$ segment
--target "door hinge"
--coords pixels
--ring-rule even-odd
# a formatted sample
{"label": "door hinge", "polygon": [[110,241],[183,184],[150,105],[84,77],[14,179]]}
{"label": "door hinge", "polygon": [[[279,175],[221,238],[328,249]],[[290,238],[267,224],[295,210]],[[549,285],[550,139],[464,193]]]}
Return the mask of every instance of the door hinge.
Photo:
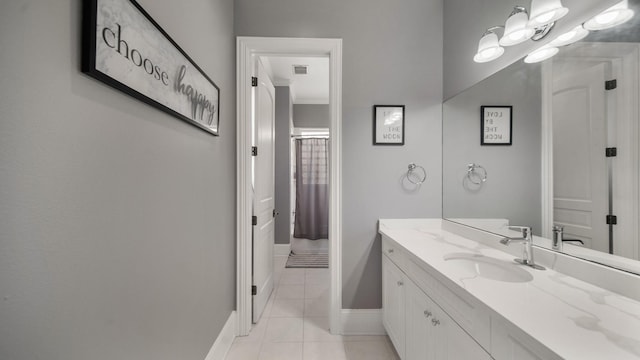
{"label": "door hinge", "polygon": [[257,87],[258,85],[258,78],[256,77],[252,77],[251,79],[251,83],[252,87]]}
{"label": "door hinge", "polygon": [[252,146],[251,151],[251,155],[253,156],[257,156],[258,154],[258,150],[257,146]]}
{"label": "door hinge", "polygon": [[252,225],[255,225],[253,226],[257,225],[257,216],[252,216]]}
{"label": "door hinge", "polygon": [[617,216],[613,215],[607,215],[606,218],[606,224],[609,225],[617,225]]}
{"label": "door hinge", "polygon": [[606,157],[616,157],[617,155],[617,148],[615,147],[609,147],[611,148],[606,148]]}
{"label": "door hinge", "polygon": [[612,90],[617,88],[617,81],[618,80],[615,79],[611,80],[605,81],[605,90]]}
{"label": "door hinge", "polygon": [[279,212],[275,210],[277,209],[273,209],[272,213],[272,217],[275,218],[278,214],[279,216]]}
{"label": "door hinge", "polygon": [[257,286],[253,285],[251,288],[251,291],[252,295],[257,295]]}

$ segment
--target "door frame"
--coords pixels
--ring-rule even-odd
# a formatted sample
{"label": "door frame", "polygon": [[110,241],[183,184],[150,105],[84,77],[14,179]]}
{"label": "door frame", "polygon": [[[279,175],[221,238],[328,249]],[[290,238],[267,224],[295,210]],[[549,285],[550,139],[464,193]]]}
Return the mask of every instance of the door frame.
{"label": "door frame", "polygon": [[341,165],[342,81],[342,39],[294,38],[251,37],[238,37],[236,65],[237,117],[236,132],[237,142],[237,176],[236,219],[237,252],[236,269],[236,310],[237,314],[236,331],[238,336],[247,336],[251,328],[251,285],[252,263],[251,232],[252,200],[251,173],[251,133],[252,94],[251,79],[254,75],[255,63],[259,56],[274,55],[301,56],[328,56],[330,64],[330,106],[331,118],[329,127],[331,136],[330,145],[329,212],[329,245],[330,289],[330,329],[333,334],[341,334],[342,282],[342,186]]}
{"label": "door frame", "polygon": [[553,190],[553,151],[552,112],[553,77],[552,73],[553,69],[550,61],[544,61],[541,66],[541,100],[541,198],[541,208],[542,212],[541,217],[541,236],[548,239],[552,239],[554,195]]}

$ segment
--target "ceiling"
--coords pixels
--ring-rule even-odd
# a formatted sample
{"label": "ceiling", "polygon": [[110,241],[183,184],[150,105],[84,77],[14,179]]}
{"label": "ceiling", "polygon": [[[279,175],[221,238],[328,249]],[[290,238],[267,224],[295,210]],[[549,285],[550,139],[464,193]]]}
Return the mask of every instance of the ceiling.
{"label": "ceiling", "polygon": [[[267,71],[270,75],[275,86],[290,86],[291,95],[294,104],[329,104],[329,57],[298,57],[276,56],[261,57]],[[308,65],[308,75],[298,75],[294,74],[293,69],[293,66]]]}

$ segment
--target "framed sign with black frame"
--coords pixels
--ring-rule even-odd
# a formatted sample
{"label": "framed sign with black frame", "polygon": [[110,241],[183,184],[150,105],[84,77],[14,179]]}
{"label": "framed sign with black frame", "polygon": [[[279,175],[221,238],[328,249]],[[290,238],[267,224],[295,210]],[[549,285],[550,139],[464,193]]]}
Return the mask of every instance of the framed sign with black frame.
{"label": "framed sign with black frame", "polygon": [[204,72],[149,15],[135,0],[84,0],[83,7],[82,71],[90,76],[103,82],[125,93],[172,115],[214,135],[219,135],[219,119],[220,89]]}
{"label": "framed sign with black frame", "polygon": [[373,145],[404,145],[405,111],[405,105],[374,105],[373,110]]}
{"label": "framed sign with black frame", "polygon": [[481,106],[481,145],[512,145],[512,106]]}

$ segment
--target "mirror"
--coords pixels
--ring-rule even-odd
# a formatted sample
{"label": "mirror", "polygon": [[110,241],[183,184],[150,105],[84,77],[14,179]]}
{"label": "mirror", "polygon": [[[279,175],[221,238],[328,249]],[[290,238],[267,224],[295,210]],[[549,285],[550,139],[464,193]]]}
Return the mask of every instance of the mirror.
{"label": "mirror", "polygon": [[562,251],[570,255],[640,274],[640,115],[640,0],[628,1],[636,16],[631,21],[614,28],[593,32],[580,42],[560,48],[559,54],[543,63],[527,64],[520,60],[443,103],[443,218],[504,235],[509,235],[508,225],[524,225],[533,227],[537,246],[551,247],[554,225],[563,226]]}

